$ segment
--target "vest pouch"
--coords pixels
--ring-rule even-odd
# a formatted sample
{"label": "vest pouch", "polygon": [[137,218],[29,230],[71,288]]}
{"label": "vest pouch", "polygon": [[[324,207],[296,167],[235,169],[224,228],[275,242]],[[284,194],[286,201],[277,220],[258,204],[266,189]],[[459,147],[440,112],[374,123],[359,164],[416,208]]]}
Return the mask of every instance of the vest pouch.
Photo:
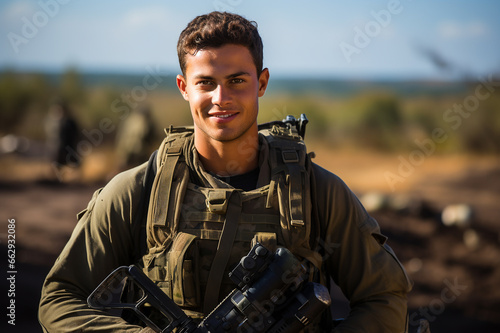
{"label": "vest pouch", "polygon": [[178,305],[182,307],[199,307],[199,272],[198,268],[199,264],[199,250],[196,242],[193,241],[198,238],[188,233],[178,232],[173,240],[169,249],[166,248],[158,249],[143,256],[144,273],[168,296]]}
{"label": "vest pouch", "polygon": [[251,247],[255,246],[258,243],[262,245],[268,249],[271,253],[275,252],[277,248],[277,240],[276,233],[264,232],[257,232],[251,242]]}
{"label": "vest pouch", "polygon": [[178,232],[173,241],[170,249],[166,255],[166,265],[167,271],[166,282],[169,282],[172,289],[171,297],[177,305],[184,307],[198,307],[200,303],[199,298],[199,277],[198,266],[199,258],[198,249],[195,240],[197,236],[188,233]]}

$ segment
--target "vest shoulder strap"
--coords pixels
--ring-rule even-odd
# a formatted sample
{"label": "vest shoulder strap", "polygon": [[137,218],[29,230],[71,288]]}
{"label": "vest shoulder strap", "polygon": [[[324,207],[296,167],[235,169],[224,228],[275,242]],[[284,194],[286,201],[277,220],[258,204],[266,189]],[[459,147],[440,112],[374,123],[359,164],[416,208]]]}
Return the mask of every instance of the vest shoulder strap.
{"label": "vest shoulder strap", "polygon": [[179,221],[180,207],[182,200],[189,178],[189,171],[184,159],[183,152],[184,147],[188,139],[193,133],[192,128],[174,128],[171,126],[166,132],[167,135],[159,147],[156,161],[157,171],[152,185],[151,190],[147,219],[147,226],[169,226],[163,230],[167,232],[166,236],[160,233],[151,232],[147,231],[147,242],[149,248],[156,247],[166,247],[165,242],[171,241],[173,237],[172,230],[176,230]]}
{"label": "vest shoulder strap", "polygon": [[271,185],[277,187],[281,216],[282,231],[287,247],[294,254],[307,259],[317,268],[321,267],[321,256],[314,250],[317,244],[315,239],[311,240],[311,230],[314,222],[312,212],[313,203],[311,195],[310,171],[311,161],[302,137],[298,132],[295,126],[289,126],[285,123],[274,123],[271,127],[260,131],[265,136],[270,148]]}

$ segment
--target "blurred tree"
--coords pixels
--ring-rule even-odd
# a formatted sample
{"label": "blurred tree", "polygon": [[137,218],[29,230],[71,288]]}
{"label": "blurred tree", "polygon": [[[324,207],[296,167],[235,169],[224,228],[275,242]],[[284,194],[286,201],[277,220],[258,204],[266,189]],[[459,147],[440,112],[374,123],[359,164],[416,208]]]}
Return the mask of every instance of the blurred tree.
{"label": "blurred tree", "polygon": [[78,114],[80,120],[82,124],[82,126],[91,128],[94,127],[98,127],[101,121],[106,118],[111,120],[114,124],[118,124],[120,122],[119,115],[115,112],[112,111],[112,106],[114,101],[120,99],[120,92],[112,87],[108,86],[100,86],[97,88],[88,90],[88,95],[84,104],[79,105],[86,110]]}
{"label": "blurred tree", "polygon": [[[500,94],[497,90],[493,89],[491,94],[488,95],[485,100],[478,102],[478,107],[470,114],[464,117],[458,129],[453,134],[456,138],[459,146],[458,150],[475,153],[500,153],[500,118],[499,114],[500,104]],[[470,69],[462,65],[457,65],[442,55],[440,51],[426,47],[422,47],[421,52],[433,64],[445,74],[453,74],[462,82],[469,87],[469,96],[477,95],[477,89],[481,84],[471,73]],[[498,84],[500,77],[498,71],[493,70],[489,79]]]}
{"label": "blurred tree", "polygon": [[473,153],[489,153],[500,154],[500,92],[492,95],[489,98],[479,104],[479,106],[468,118],[463,120],[463,124],[459,134],[459,139],[463,150]]}
{"label": "blurred tree", "polygon": [[62,74],[60,87],[59,88],[59,94],[62,98],[66,100],[71,104],[80,104],[84,102],[86,95],[84,87],[82,81],[81,76],[77,70],[73,68],[69,68]]}
{"label": "blurred tree", "polygon": [[399,101],[395,96],[385,94],[371,95],[364,99],[364,104],[361,109],[360,120],[356,132],[356,139],[365,147],[386,150],[391,150],[400,149],[404,142],[403,129],[404,122]]}
{"label": "blurred tree", "polygon": [[39,127],[40,122],[44,119],[47,113],[49,98],[53,93],[54,88],[48,82],[46,76],[40,73],[22,73],[11,71],[0,72],[0,132],[9,133],[40,139],[44,137],[43,130]]}
{"label": "blurred tree", "polygon": [[0,75],[0,131],[6,133],[13,132],[13,130],[22,120],[32,99],[32,96],[21,78],[12,71],[6,71]]}

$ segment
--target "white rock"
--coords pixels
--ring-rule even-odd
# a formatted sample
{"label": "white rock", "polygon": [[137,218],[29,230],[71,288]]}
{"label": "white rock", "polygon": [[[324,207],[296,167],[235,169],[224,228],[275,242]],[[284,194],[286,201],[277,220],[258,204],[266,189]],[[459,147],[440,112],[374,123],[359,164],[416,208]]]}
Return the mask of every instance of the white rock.
{"label": "white rock", "polygon": [[441,217],[443,224],[447,226],[456,226],[466,228],[470,226],[472,222],[473,214],[473,209],[469,205],[465,204],[456,204],[454,205],[450,205],[446,207],[443,211]]}

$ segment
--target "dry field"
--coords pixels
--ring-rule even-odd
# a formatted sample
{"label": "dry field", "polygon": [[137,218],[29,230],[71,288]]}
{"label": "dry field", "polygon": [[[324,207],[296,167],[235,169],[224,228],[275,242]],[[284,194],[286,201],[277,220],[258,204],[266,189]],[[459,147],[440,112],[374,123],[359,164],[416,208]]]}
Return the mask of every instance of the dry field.
{"label": "dry field", "polygon": [[[499,239],[500,227],[500,158],[472,156],[430,156],[404,167],[402,160],[410,161],[410,155],[388,155],[355,151],[331,151],[326,147],[312,145],[317,155],[315,162],[339,175],[361,199],[367,193],[380,193],[390,200],[409,198],[414,204],[412,209],[398,210],[384,206],[372,213],[379,222],[384,233],[389,236],[389,242],[407,269],[415,287],[409,298],[411,325],[421,316],[430,320],[432,332],[498,332],[500,328],[500,243]],[[68,183],[60,184],[46,180],[51,166],[38,160],[8,156],[0,157],[0,197],[1,217],[0,226],[2,253],[6,256],[7,220],[14,218],[16,222],[16,326],[7,326],[5,314],[0,322],[0,327],[7,327],[9,332],[42,332],[37,324],[36,313],[41,284],[51,265],[67,240],[76,222],[76,213],[85,207],[93,191],[103,184],[112,174],[112,156],[103,150],[87,158],[79,174],[67,174]],[[440,213],[446,205],[464,203],[471,206],[475,213],[469,228],[445,227],[440,221]],[[388,172],[400,177],[391,186],[386,177]],[[9,285],[2,278],[2,293],[6,294]],[[1,307],[7,306],[4,300]]]}

